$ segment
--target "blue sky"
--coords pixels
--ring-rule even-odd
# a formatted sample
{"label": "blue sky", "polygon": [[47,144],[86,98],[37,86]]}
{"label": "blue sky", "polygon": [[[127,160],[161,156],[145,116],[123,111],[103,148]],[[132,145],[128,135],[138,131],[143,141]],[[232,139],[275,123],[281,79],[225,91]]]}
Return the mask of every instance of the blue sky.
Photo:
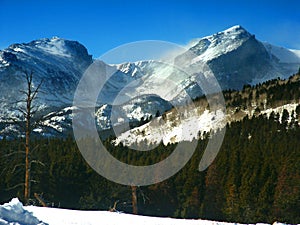
{"label": "blue sky", "polygon": [[0,49],[7,47],[11,44],[28,42],[40,38],[57,36],[67,39],[76,40],[85,45],[90,53],[96,58],[114,47],[130,42],[144,40],[160,40],[174,42],[180,44],[188,43],[191,39],[206,36],[228,28],[234,25],[239,24],[255,35],[260,40],[285,47],[300,49],[300,0],[270,1],[259,0],[245,1],[224,0],[220,1],[168,0],[147,0],[133,1],[109,0],[105,1],[87,0],[83,1],[67,0],[47,0],[41,1],[35,0],[0,0]]}

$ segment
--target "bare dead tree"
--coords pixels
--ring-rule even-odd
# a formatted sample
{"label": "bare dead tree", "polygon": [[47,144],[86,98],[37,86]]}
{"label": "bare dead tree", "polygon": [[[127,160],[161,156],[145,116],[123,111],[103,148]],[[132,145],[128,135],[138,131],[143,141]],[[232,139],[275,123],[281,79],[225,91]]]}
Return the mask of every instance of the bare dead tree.
{"label": "bare dead tree", "polygon": [[132,200],[133,214],[138,214],[138,210],[137,199],[137,186],[131,186],[132,196]]}
{"label": "bare dead tree", "polygon": [[116,207],[119,201],[120,200],[118,200],[114,202],[114,206],[109,208],[109,211],[112,212],[117,212],[117,211]]}
{"label": "bare dead tree", "polygon": [[40,195],[36,193],[34,193],[35,198],[37,199],[40,204],[44,207],[47,207],[47,205],[41,195]]}
{"label": "bare dead tree", "polygon": [[23,92],[25,94],[26,100],[26,109],[23,113],[23,114],[25,118],[25,182],[24,195],[25,203],[27,203],[30,197],[31,183],[30,179],[31,175],[31,166],[32,162],[30,160],[30,137],[32,129],[32,125],[31,120],[36,111],[33,106],[33,102],[37,95],[42,84],[41,80],[35,88],[33,85],[33,72],[29,73],[25,71],[25,75],[27,86],[27,90]]}
{"label": "bare dead tree", "polygon": [[38,181],[32,178],[32,173],[31,169],[34,164],[38,165],[45,166],[41,161],[33,157],[34,152],[38,149],[38,145],[34,147],[31,146],[31,133],[35,127],[42,125],[44,117],[42,115],[38,115],[39,108],[35,101],[42,85],[43,81],[34,84],[33,79],[33,72],[28,72],[23,70],[25,81],[26,86],[20,91],[21,95],[15,101],[11,103],[11,107],[14,111],[18,111],[20,114],[15,117],[13,116],[9,119],[13,122],[9,122],[9,123],[19,127],[18,131],[24,132],[25,136],[24,149],[12,150],[11,148],[6,154],[2,155],[9,160],[15,162],[10,164],[4,168],[0,172],[0,177],[4,174],[12,174],[17,175],[25,172],[23,182],[22,182],[6,188],[6,190],[10,190],[22,187],[24,187],[24,204],[28,205],[32,199],[30,199],[31,195],[31,183],[38,183]]}
{"label": "bare dead tree", "polygon": [[26,90],[21,90],[20,92],[24,95],[24,99],[18,102],[24,103],[23,105],[18,107],[18,111],[22,114],[25,120],[25,170],[24,193],[24,198],[25,204],[29,204],[28,203],[30,197],[31,185],[31,167],[32,163],[36,163],[43,164],[39,161],[35,160],[31,160],[31,150],[30,141],[31,133],[34,128],[34,123],[33,118],[38,109],[33,104],[33,103],[36,98],[41,86],[43,82],[44,81],[40,81],[37,86],[34,86],[33,81],[33,72],[28,73],[27,71],[24,71],[24,73],[26,81]]}

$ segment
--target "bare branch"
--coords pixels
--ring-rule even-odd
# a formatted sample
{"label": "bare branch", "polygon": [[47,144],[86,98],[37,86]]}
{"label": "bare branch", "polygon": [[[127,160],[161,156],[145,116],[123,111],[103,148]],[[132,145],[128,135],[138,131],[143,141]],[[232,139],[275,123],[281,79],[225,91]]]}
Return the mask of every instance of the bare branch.
{"label": "bare branch", "polygon": [[6,170],[7,172],[7,168],[5,168],[1,171],[0,175],[2,178],[2,174],[3,175]]}
{"label": "bare branch", "polygon": [[[29,93],[23,90],[18,91],[22,94],[23,94],[27,97],[29,97],[28,94]],[[25,100],[24,102],[26,102]]]}
{"label": "bare branch", "polygon": [[15,104],[22,103],[26,103],[26,100],[24,99],[19,99],[21,100],[16,100],[9,103],[10,104]]}
{"label": "bare branch", "polygon": [[31,115],[35,115],[39,110],[38,107],[32,107],[31,110]]}
{"label": "bare branch", "polygon": [[3,155],[3,157],[9,157],[16,154],[25,154],[25,151],[16,151],[18,152],[14,152],[7,154]]}
{"label": "bare branch", "polygon": [[9,123],[12,123],[13,122],[14,125],[18,125],[16,124],[22,121],[15,119],[17,118],[9,118],[13,121],[11,122],[10,120]]}
{"label": "bare branch", "polygon": [[147,199],[149,201],[150,200],[144,193],[140,187],[139,186],[139,190],[143,199],[144,204],[145,204]]}
{"label": "bare branch", "polygon": [[25,166],[25,164],[19,164],[15,165],[12,171],[11,172],[11,173],[15,173],[15,172],[18,167]]}
{"label": "bare branch", "polygon": [[7,188],[6,191],[8,191],[16,188],[20,186],[24,186],[26,184],[22,183],[20,183],[12,187]]}
{"label": "bare branch", "polygon": [[31,100],[33,100],[39,91],[40,88],[43,82],[43,80],[38,84],[37,88],[33,91],[32,97],[31,95]]}
{"label": "bare branch", "polygon": [[32,153],[37,149],[39,148],[37,147],[41,146],[39,144],[35,146],[31,151]]}
{"label": "bare branch", "polygon": [[40,182],[36,180],[32,180],[31,178],[30,182],[35,183],[40,183]]}
{"label": "bare branch", "polygon": [[36,160],[32,160],[30,163],[30,165],[34,163],[38,164],[42,166],[45,166],[45,164],[40,161]]}
{"label": "bare branch", "polygon": [[25,111],[27,110],[21,107],[17,107],[16,109],[21,112],[24,116],[27,116],[28,112]]}

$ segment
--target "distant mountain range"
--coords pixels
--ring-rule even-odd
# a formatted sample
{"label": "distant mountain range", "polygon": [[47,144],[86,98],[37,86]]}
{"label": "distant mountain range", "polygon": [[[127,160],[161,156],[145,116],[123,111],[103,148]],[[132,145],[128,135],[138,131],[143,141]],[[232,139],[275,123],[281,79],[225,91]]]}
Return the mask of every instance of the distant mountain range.
{"label": "distant mountain range", "polygon": [[[18,113],[14,108],[21,96],[19,90],[26,88],[22,74],[24,70],[34,72],[34,81],[37,83],[43,80],[42,88],[37,102],[43,114],[48,115],[42,127],[35,129],[36,133],[44,135],[58,135],[70,129],[72,114],[72,104],[74,92],[81,77],[85,70],[95,61],[84,46],[76,41],[71,41],[55,37],[50,39],[45,38],[27,43],[12,45],[0,52],[0,136],[5,136],[12,133],[19,134],[12,122],[11,118],[18,119]],[[158,61],[142,61],[140,62],[126,62],[116,65],[105,65],[116,71],[104,86],[99,97],[98,107],[95,113],[97,124],[100,130],[110,129],[112,125],[122,125],[123,121],[136,122],[144,118],[154,117],[157,112],[162,113],[172,108],[172,104],[180,104],[182,96],[179,92],[184,90],[193,98],[197,98],[203,94],[199,86],[195,85],[195,77],[189,77],[170,68]],[[201,63],[205,62],[210,68],[219,82],[222,89],[240,89],[246,84],[255,84],[278,77],[286,78],[298,71],[300,64],[300,50],[292,50],[261,42],[241,26],[235,26],[207,37],[194,40],[190,44],[186,53],[181,53],[174,58],[179,62],[191,51],[194,55],[186,67],[194,67]],[[178,87],[175,92],[168,92],[162,81],[156,78],[161,77],[172,77],[176,80]],[[115,122],[110,120],[112,106],[120,116]],[[115,98],[121,91],[124,92],[121,101],[114,103]],[[134,88],[129,85],[134,83]]]}

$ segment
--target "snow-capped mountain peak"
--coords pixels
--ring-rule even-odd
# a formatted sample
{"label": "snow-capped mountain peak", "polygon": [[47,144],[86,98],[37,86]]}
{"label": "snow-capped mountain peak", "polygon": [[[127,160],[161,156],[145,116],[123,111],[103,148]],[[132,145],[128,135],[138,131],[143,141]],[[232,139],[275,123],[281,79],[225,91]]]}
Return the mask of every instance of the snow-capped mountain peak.
{"label": "snow-capped mountain peak", "polygon": [[71,41],[55,37],[50,39],[46,38],[33,41],[29,43],[14,44],[5,49],[0,51],[0,115],[6,114],[13,107],[12,102],[17,102],[23,97],[18,90],[26,90],[25,85],[25,77],[24,72],[33,72],[33,85],[43,81],[37,104],[45,106],[49,110],[70,106],[73,99],[73,91],[86,68],[92,63],[92,57],[88,53],[86,48],[77,41]]}
{"label": "snow-capped mountain peak", "polygon": [[[180,52],[175,58],[176,63],[191,73],[184,73],[180,70],[162,61],[151,60],[108,65],[104,62],[99,63],[113,73],[103,86],[98,99],[98,107],[106,104],[106,108],[98,108],[98,115],[103,121],[97,120],[99,127],[109,128],[110,107],[114,106],[120,109],[127,117],[121,121],[130,121],[148,117],[157,111],[163,112],[170,107],[166,102],[177,105],[185,101],[186,94],[191,98],[196,98],[204,94],[196,81],[202,63],[207,64],[217,79],[222,89],[240,89],[246,84],[254,84],[278,77],[285,78],[298,71],[300,62],[299,50],[291,50],[263,43],[258,40],[239,24],[230,28],[212,35],[198,39],[188,46],[189,51],[184,53]],[[21,73],[24,69],[34,72],[34,82],[44,81],[41,95],[39,95],[38,104],[43,106],[49,112],[54,111],[61,115],[61,110],[72,105],[74,92],[80,79],[86,70],[93,62],[92,56],[88,54],[87,49],[77,41],[72,41],[57,37],[36,40],[29,43],[14,44],[5,49],[0,51],[0,116],[4,120],[13,114],[8,107],[12,107],[10,103],[20,97],[19,90],[24,89],[24,80]],[[151,111],[143,109],[139,106],[145,105],[150,102],[149,106],[154,107]],[[143,102],[131,102],[131,100],[141,98]],[[154,95],[160,97],[156,99],[150,96]],[[118,123],[123,118],[117,118]],[[134,110],[128,109],[134,106]]]}
{"label": "snow-capped mountain peak", "polygon": [[235,25],[223,31],[219,32],[218,32],[215,34],[207,37],[210,38],[217,38],[215,37],[229,39],[235,40],[233,39],[239,39],[248,38],[252,36],[247,30],[240,25]]}
{"label": "snow-capped mountain peak", "polygon": [[35,47],[40,50],[50,54],[55,55],[62,57],[70,57],[71,55],[70,51],[67,50],[69,50],[66,45],[66,43],[64,39],[56,38],[58,37],[54,37],[50,39],[45,39],[37,41],[32,42],[32,47]]}
{"label": "snow-capped mountain peak", "polygon": [[230,33],[234,32],[232,33],[239,32],[244,32],[248,33],[249,32],[245,30],[247,29],[245,29],[240,25],[235,25],[223,31],[219,32],[220,33]]}
{"label": "snow-capped mountain peak", "polygon": [[225,30],[217,33],[213,35],[202,38],[192,47],[190,49],[194,54],[199,55],[193,61],[194,63],[200,61],[208,61],[218,57],[232,51],[236,49],[240,46],[247,40],[253,36],[241,26],[237,25]]}
{"label": "snow-capped mountain peak", "polygon": [[87,50],[80,43],[76,41],[72,41],[57,37],[53,37],[51,38],[45,38],[32,41],[30,43],[14,44],[11,45],[6,49],[2,51],[6,52],[10,52],[13,54],[15,54],[20,57],[22,54],[27,54],[32,57],[45,56],[67,57],[78,56],[78,53],[86,53],[87,55]]}

